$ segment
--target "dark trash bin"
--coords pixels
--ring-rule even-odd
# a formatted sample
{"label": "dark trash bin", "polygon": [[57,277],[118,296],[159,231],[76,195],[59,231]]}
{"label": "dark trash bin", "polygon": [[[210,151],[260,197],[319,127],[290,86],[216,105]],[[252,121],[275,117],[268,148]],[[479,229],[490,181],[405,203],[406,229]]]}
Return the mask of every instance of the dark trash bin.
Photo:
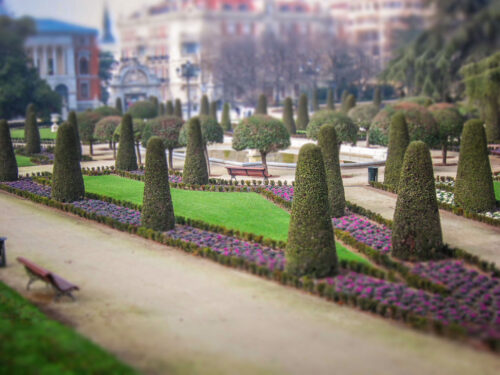
{"label": "dark trash bin", "polygon": [[8,238],[2,237],[0,237],[0,267],[6,267],[7,263],[6,258],[6,252],[5,243],[7,239]]}
{"label": "dark trash bin", "polygon": [[378,167],[368,167],[368,181],[371,182],[377,182],[378,180]]}

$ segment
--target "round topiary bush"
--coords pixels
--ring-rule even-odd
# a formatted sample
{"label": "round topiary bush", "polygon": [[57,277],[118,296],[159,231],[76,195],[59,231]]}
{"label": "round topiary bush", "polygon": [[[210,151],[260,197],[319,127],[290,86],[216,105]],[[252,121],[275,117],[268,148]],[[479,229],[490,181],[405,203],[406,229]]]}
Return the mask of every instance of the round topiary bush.
{"label": "round topiary bush", "polygon": [[439,144],[439,129],[436,121],[429,110],[425,107],[415,103],[409,102],[400,102],[393,105],[388,105],[377,114],[370,127],[370,143],[375,144],[388,145],[388,134],[392,116],[398,112],[403,112],[407,123],[410,139],[410,141],[419,140],[424,141],[429,147],[433,147]]}
{"label": "round topiary bush", "polygon": [[326,183],[325,169],[321,149],[313,144],[305,144],[300,150],[297,164],[294,195],[286,252],[286,271],[296,276],[311,275],[318,278],[335,275],[338,271],[338,262],[333,229],[328,200],[328,191]]}
{"label": "round topiary bush", "polygon": [[128,113],[135,119],[148,119],[156,117],[158,114],[158,106],[152,101],[147,100],[145,101],[139,101],[135,103],[129,108]]}
{"label": "round topiary bush", "polygon": [[459,138],[461,134],[465,120],[464,115],[463,117],[456,105],[449,103],[437,103],[432,105],[428,108],[434,117],[439,127],[439,139],[442,149],[443,164],[446,165],[448,145],[455,139]]}
{"label": "round topiary bush", "polygon": [[13,146],[11,138],[10,131],[8,124],[6,120],[0,120],[0,181],[16,181],[18,178],[18,168]]}
{"label": "round topiary bush", "polygon": [[144,196],[141,217],[142,226],[158,231],[166,231],[174,229],[175,221],[173,205],[170,190],[168,168],[166,163],[164,143],[161,138],[154,136],[149,139],[147,144],[145,174]]}
{"label": "round topiary bush", "polygon": [[198,117],[194,117],[188,122],[187,137],[187,143],[186,156],[183,173],[183,182],[186,184],[204,185],[208,183],[208,173],[201,130],[200,121]]}
{"label": "round topiary bush", "polygon": [[297,117],[296,126],[297,130],[306,130],[307,126],[309,122],[308,101],[308,98],[306,94],[302,94],[299,99],[298,107],[297,112]]}
{"label": "round topiary bush", "polygon": [[400,112],[393,115],[389,133],[389,142],[384,177],[384,184],[388,185],[397,190],[399,182],[401,170],[405,153],[409,143],[409,137],[408,130],[404,114]]}
{"label": "round topiary bush", "polygon": [[318,144],[321,149],[325,167],[325,172],[328,191],[328,197],[331,214],[334,217],[340,217],[345,215],[345,198],[339,159],[339,144],[334,125],[330,124],[321,126],[318,138]]}
{"label": "round topiary bush", "polygon": [[129,171],[138,170],[137,160],[135,152],[135,143],[133,127],[132,118],[130,114],[126,114],[123,118],[120,127],[120,135],[119,142],[118,151],[115,163],[115,168],[119,170]]}
{"label": "round topiary bush", "polygon": [[267,115],[267,96],[263,94],[261,94],[258,99],[258,103],[256,108],[255,110],[255,114]]}
{"label": "round topiary bush", "polygon": [[97,140],[109,142],[111,147],[116,129],[120,124],[123,119],[119,116],[109,116],[101,119],[96,125],[94,131],[94,138],[99,139]]}
{"label": "round topiary bush", "polygon": [[72,127],[75,133],[75,136],[77,144],[77,149],[79,156],[79,160],[81,160],[82,152],[82,147],[80,137],[80,132],[79,130],[77,116],[75,111],[71,111],[69,114],[68,118],[68,122]]}
{"label": "round topiary bush", "polygon": [[36,154],[41,152],[41,148],[39,128],[38,128],[35,108],[33,104],[29,104],[27,108],[26,114],[25,129],[25,143],[26,141],[25,149],[28,154]]}
{"label": "round topiary bush", "polygon": [[347,116],[338,112],[328,110],[324,110],[314,114],[309,122],[306,133],[309,138],[317,140],[319,133],[321,127],[326,124],[332,124],[335,128],[339,143],[344,142],[356,143],[357,139],[358,128],[354,122]]}
{"label": "round topiary bush", "polygon": [[283,116],[282,120],[286,127],[288,131],[291,135],[296,133],[296,128],[293,111],[293,103],[291,98],[287,97],[284,102],[283,115]]}
{"label": "round topiary bush", "polygon": [[63,123],[58,129],[55,148],[52,185],[52,197],[58,201],[67,202],[71,202],[83,199],[85,194],[84,183],[80,163],[78,156],[76,139],[74,129],[67,123]]}
{"label": "round topiary bush", "polygon": [[121,116],[120,111],[119,109],[107,106],[104,106],[94,109],[94,112],[98,114],[102,117],[117,116]]}
{"label": "round topiary bush", "polygon": [[486,136],[483,120],[469,120],[465,125],[462,133],[458,166],[454,192],[456,204],[468,211],[478,212],[491,210],[495,209],[496,204],[491,166],[488,155]]}
{"label": "round topiary bush", "polygon": [[221,121],[221,125],[224,131],[231,131],[232,129],[231,121],[230,116],[230,105],[229,103],[225,103],[223,109],[222,117]]}
{"label": "round topiary bush", "polygon": [[372,122],[375,117],[379,111],[379,107],[372,105],[360,105],[353,108],[348,112],[348,116],[359,128],[363,128],[365,130],[367,139],[367,145],[369,145],[369,141],[368,132],[370,128]]}
{"label": "round topiary bush", "polygon": [[399,182],[399,188],[394,218],[392,240],[392,254],[397,258],[414,261],[434,259],[438,257],[443,245],[441,227],[431,157],[429,149],[425,143],[420,141],[414,141],[409,145],[405,154]]}
{"label": "round topiary bush", "polygon": [[95,141],[94,134],[95,127],[97,123],[103,116],[95,112],[88,110],[88,111],[77,113],[77,123],[80,137],[82,142],[89,144],[89,151],[90,155],[93,155],[93,142]]}
{"label": "round topiary bush", "polygon": [[165,148],[169,150],[169,167],[173,169],[173,150],[176,148],[182,147],[179,141],[179,136],[183,123],[182,119],[175,116],[163,116],[147,121],[142,136],[142,141],[143,145],[148,145],[148,142],[151,137],[156,136],[162,140]]}

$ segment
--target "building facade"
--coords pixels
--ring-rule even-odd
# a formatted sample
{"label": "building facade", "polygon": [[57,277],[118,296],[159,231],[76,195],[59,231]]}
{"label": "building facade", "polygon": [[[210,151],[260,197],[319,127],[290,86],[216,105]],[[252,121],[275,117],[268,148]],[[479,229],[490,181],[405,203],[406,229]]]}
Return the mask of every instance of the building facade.
{"label": "building facade", "polygon": [[100,105],[99,52],[97,44],[97,30],[51,19],[36,19],[37,33],[26,40],[25,45],[28,57],[43,79],[62,97],[63,105],[63,118],[65,118],[68,111],[74,110],[79,111],[96,108]]}

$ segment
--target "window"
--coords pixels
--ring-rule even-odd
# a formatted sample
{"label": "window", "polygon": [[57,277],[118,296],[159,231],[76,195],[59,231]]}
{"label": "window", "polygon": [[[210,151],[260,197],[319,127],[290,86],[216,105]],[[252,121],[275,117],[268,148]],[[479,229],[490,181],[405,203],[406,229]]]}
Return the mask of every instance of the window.
{"label": "window", "polygon": [[80,85],[80,95],[82,99],[89,99],[90,95],[89,94],[89,86],[88,82],[82,82]]}
{"label": "window", "polygon": [[88,59],[84,57],[81,57],[79,61],[79,73],[82,75],[88,75],[89,73],[89,66]]}
{"label": "window", "polygon": [[195,42],[184,42],[182,45],[182,52],[184,55],[189,54],[194,54],[198,53],[199,49],[199,44]]}
{"label": "window", "polygon": [[54,60],[52,58],[48,58],[47,65],[47,74],[50,75],[54,75]]}

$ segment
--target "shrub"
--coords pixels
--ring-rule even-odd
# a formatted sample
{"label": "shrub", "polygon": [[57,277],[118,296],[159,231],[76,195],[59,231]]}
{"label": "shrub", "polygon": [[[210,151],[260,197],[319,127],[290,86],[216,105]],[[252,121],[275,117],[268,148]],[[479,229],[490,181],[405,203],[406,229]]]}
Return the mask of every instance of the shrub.
{"label": "shrub", "polygon": [[135,103],[129,108],[128,113],[135,119],[148,119],[152,118],[157,117],[158,113],[158,106],[152,101],[147,100],[145,101],[139,101]]}
{"label": "shrub", "polygon": [[176,99],[175,102],[174,111],[174,115],[179,118],[182,119],[183,119],[182,104],[182,103],[180,99]]}
{"label": "shrub", "polygon": [[6,120],[0,120],[0,181],[14,181],[18,179],[18,168],[13,146],[11,141],[10,130],[8,124]]}
{"label": "shrub", "polygon": [[78,156],[76,139],[74,130],[70,124],[65,123],[58,127],[54,159],[52,186],[52,197],[56,200],[64,202],[72,202],[84,198],[85,192],[84,183],[81,170],[80,163]]}
{"label": "shrub", "polygon": [[491,210],[495,208],[496,203],[495,198],[491,167],[488,154],[484,122],[480,120],[470,120],[465,124],[461,138],[460,152],[455,187],[455,202],[466,211],[478,212]]}
{"label": "shrub", "polygon": [[339,159],[339,144],[335,128],[331,123],[321,126],[318,138],[318,144],[321,149],[325,167],[325,173],[328,192],[328,198],[331,215],[334,217],[340,217],[345,215],[345,198]]}
{"label": "shrub", "polygon": [[95,127],[97,123],[103,116],[95,112],[88,110],[88,111],[77,113],[77,122],[82,143],[83,142],[89,144],[89,151],[90,155],[93,155],[93,142],[95,141],[94,134]]}
{"label": "shrub", "polygon": [[311,119],[307,128],[307,134],[308,138],[317,140],[318,138],[320,128],[326,124],[330,124],[334,125],[339,143],[344,142],[356,143],[357,139],[358,128],[354,122],[347,116],[341,113],[327,110],[323,110],[314,114]]}
{"label": "shrub", "polygon": [[183,120],[175,116],[163,116],[148,121],[146,122],[142,136],[142,141],[143,145],[148,145],[149,139],[153,136],[160,137],[164,144],[164,146],[169,152],[169,167],[173,170],[173,150],[180,147],[179,138],[179,134],[183,124]]}
{"label": "shrub", "polygon": [[122,101],[120,97],[117,97],[115,103],[115,107],[118,112],[119,116],[122,116],[123,114],[123,108]]}
{"label": "shrub", "polygon": [[80,138],[80,134],[78,124],[77,116],[75,111],[71,111],[69,114],[68,118],[68,122],[72,127],[75,133],[76,140],[77,144],[77,148],[79,159],[80,161],[82,158],[82,147]]}
{"label": "shrub", "polygon": [[335,110],[335,103],[334,92],[332,88],[330,88],[328,89],[327,98],[327,102],[326,109],[329,110]]}
{"label": "shrub", "polygon": [[200,121],[198,117],[194,117],[189,122],[187,130],[187,147],[183,175],[183,183],[188,184],[204,185],[208,183],[208,173],[205,155],[204,154],[204,146],[201,131]]}
{"label": "shrub", "polygon": [[367,130],[370,128],[371,123],[379,111],[378,107],[374,105],[361,105],[353,108],[348,112],[348,117],[352,119],[355,124],[359,127],[362,127]]}
{"label": "shrub", "polygon": [[255,110],[255,114],[267,115],[268,114],[268,110],[267,105],[268,107],[267,101],[267,97],[265,94],[261,94],[258,99],[258,101],[257,106]]}
{"label": "shrub", "polygon": [[170,192],[168,168],[166,162],[164,141],[158,137],[154,136],[149,139],[147,144],[145,174],[144,197],[141,215],[142,226],[158,231],[167,231],[173,229],[175,225],[175,220],[172,200]]}
{"label": "shrub", "polygon": [[225,103],[223,109],[222,117],[221,121],[221,125],[224,131],[231,131],[232,129],[230,115],[230,107],[229,103]]}
{"label": "shrub", "polygon": [[138,168],[134,145],[135,145],[132,117],[130,114],[126,114],[123,118],[120,128],[120,134],[118,151],[115,163],[115,168],[119,170],[123,170],[128,171],[137,170]]}
{"label": "shrub", "polygon": [[164,115],[170,116],[174,115],[174,106],[172,101],[170,100],[169,99],[166,103],[165,113]]}
{"label": "shrub", "polygon": [[377,112],[380,108],[382,104],[382,93],[380,87],[377,86],[374,92],[373,105],[377,110]]}
{"label": "shrub", "polygon": [[208,116],[209,114],[209,101],[207,96],[205,95],[203,95],[201,100],[200,107],[200,115],[203,115]]}
{"label": "shrub", "polygon": [[94,131],[94,138],[102,141],[106,141],[112,144],[114,136],[116,129],[120,124],[123,119],[119,116],[109,116],[101,119],[96,125]]}
{"label": "shrub", "polygon": [[295,134],[296,132],[296,128],[293,111],[293,103],[291,98],[287,97],[284,102],[283,114],[283,118],[282,119],[290,135],[291,134]]}
{"label": "shrub", "polygon": [[428,107],[434,103],[434,100],[431,98],[427,96],[418,96],[416,97],[407,97],[401,102],[405,102],[414,103],[421,106]]}
{"label": "shrub", "polygon": [[308,99],[306,94],[302,94],[299,99],[296,127],[299,130],[306,130],[307,127],[309,122],[308,101]]}
{"label": "shrub", "polygon": [[104,106],[94,109],[94,112],[98,114],[102,117],[115,116],[120,116],[120,111],[115,108],[107,106]]}
{"label": "shrub", "polygon": [[217,116],[217,102],[213,101],[210,104],[209,112],[209,116],[216,122],[218,121]]}
{"label": "shrub", "polygon": [[34,154],[40,153],[41,149],[39,129],[37,123],[36,113],[35,108],[33,104],[29,104],[27,108],[26,114],[25,127],[25,140],[26,144],[25,149],[29,155]]}
{"label": "shrub", "polygon": [[342,104],[341,112],[346,115],[347,115],[350,110],[356,106],[356,99],[354,95],[352,94],[350,94]]}
{"label": "shrub", "polygon": [[443,245],[441,227],[434,180],[431,156],[427,145],[420,141],[414,141],[409,145],[405,154],[399,182],[398,195],[394,217],[392,241],[392,252],[395,257],[406,260],[426,260],[436,258]]}
{"label": "shrub", "polygon": [[319,111],[320,108],[319,105],[318,90],[316,89],[315,88],[312,92],[312,110],[316,112]]}
{"label": "shrub", "polygon": [[[371,124],[370,131],[377,129],[380,133],[381,137],[381,142],[377,144],[387,145],[388,141],[388,133],[392,116],[397,112],[403,112],[408,126],[410,141],[419,140],[424,141],[429,147],[433,147],[439,144],[439,128],[434,118],[428,109],[415,103],[409,102],[400,102],[393,105],[388,105],[378,113]],[[370,143],[375,144],[375,139],[370,135]]]}
{"label": "shrub", "polygon": [[408,130],[404,114],[402,113],[396,113],[392,118],[389,134],[389,142],[384,177],[384,184],[388,185],[397,191],[399,182],[402,165],[406,150],[409,144],[409,139]]}
{"label": "shrub", "polygon": [[255,149],[260,152],[263,166],[267,169],[267,161],[266,156],[269,153],[288,148],[290,145],[290,136],[283,122],[270,116],[264,115],[256,115],[242,120],[234,131],[232,145],[233,148],[238,151],[246,149]]}
{"label": "shrub", "polygon": [[300,149],[296,172],[294,197],[293,201],[286,254],[286,272],[296,276],[311,275],[318,278],[336,274],[338,270],[338,263],[333,229],[328,201],[328,191],[326,183],[325,170],[321,150],[317,145],[307,144]]}
{"label": "shrub", "polygon": [[442,150],[443,164],[446,164],[448,146],[453,138],[459,138],[462,131],[465,119],[460,113],[458,109],[454,104],[448,103],[437,103],[432,105],[428,108],[434,117],[439,127],[439,139]]}

